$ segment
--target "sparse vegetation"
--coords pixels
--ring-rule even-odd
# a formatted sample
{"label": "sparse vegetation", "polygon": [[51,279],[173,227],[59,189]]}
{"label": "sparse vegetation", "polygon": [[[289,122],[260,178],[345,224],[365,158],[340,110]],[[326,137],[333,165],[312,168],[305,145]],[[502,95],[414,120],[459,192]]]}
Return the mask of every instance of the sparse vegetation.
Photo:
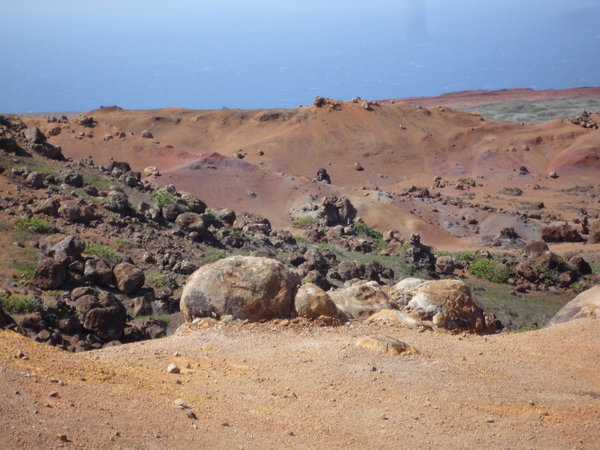
{"label": "sparse vegetation", "polygon": [[163,189],[159,189],[151,193],[151,198],[153,202],[156,207],[161,208],[165,206],[172,205],[176,203],[176,199],[173,194]]}
{"label": "sparse vegetation", "polygon": [[12,267],[16,270],[20,271],[22,279],[29,281],[34,277],[37,265],[34,261],[26,260],[20,260],[13,263]]}
{"label": "sparse vegetation", "polygon": [[472,263],[468,270],[471,274],[479,278],[485,279],[492,282],[499,283],[506,283],[511,276],[513,276],[513,270],[504,264],[491,258],[482,258]]}
{"label": "sparse vegetation", "polygon": [[518,101],[518,100],[459,108],[458,109],[477,113],[482,115],[485,120],[497,120],[506,122],[529,123],[542,123],[551,120],[555,120],[568,119],[577,115],[584,111],[593,111],[600,110],[600,99],[582,99],[575,98],[571,99],[527,101]]}
{"label": "sparse vegetation", "polygon": [[204,253],[205,259],[209,262],[214,262],[224,258],[227,257],[227,253],[225,251],[216,249],[209,249]]}
{"label": "sparse vegetation", "polygon": [[569,286],[570,289],[577,294],[581,293],[583,290],[584,285],[583,284],[582,282],[578,281],[579,282],[575,282],[570,285]]}
{"label": "sparse vegetation", "polygon": [[463,261],[470,264],[471,263],[475,261],[475,252],[473,251],[461,251],[456,254],[455,259],[461,261]]}
{"label": "sparse vegetation", "polygon": [[300,229],[308,229],[310,228],[317,223],[318,223],[318,219],[316,217],[310,216],[300,216],[295,219],[292,224],[293,228]]}
{"label": "sparse vegetation", "polygon": [[142,246],[140,243],[131,239],[121,238],[119,238],[116,240],[118,244],[125,247],[134,248],[141,248]]}
{"label": "sparse vegetation", "polygon": [[297,244],[300,245],[307,245],[312,243],[309,239],[303,236],[298,235],[294,235],[293,237]]}
{"label": "sparse vegetation", "polygon": [[169,325],[171,321],[171,317],[168,315],[141,315],[136,317],[136,319],[144,321],[150,319],[158,321],[163,323],[165,326],[169,326]]}
{"label": "sparse vegetation", "polygon": [[116,250],[106,245],[98,243],[87,241],[84,252],[85,253],[91,256],[95,256],[104,260],[107,264],[114,265],[121,259],[120,256]]}
{"label": "sparse vegetation", "polygon": [[102,177],[88,174],[84,174],[83,177],[84,184],[92,186],[99,190],[101,190],[109,188],[111,184],[111,181]]}
{"label": "sparse vegetation", "polygon": [[4,295],[0,297],[0,303],[3,309],[10,313],[28,313],[40,310],[43,306],[41,300],[31,296],[15,295]]}
{"label": "sparse vegetation", "polygon": [[382,233],[372,228],[365,223],[361,221],[357,221],[354,225],[358,233],[371,238],[375,240],[379,240],[383,237]]}
{"label": "sparse vegetation", "polygon": [[51,223],[41,219],[35,218],[21,218],[16,221],[16,225],[19,230],[39,234],[48,234],[52,233],[56,231],[55,225]]}
{"label": "sparse vegetation", "polygon": [[513,328],[527,326],[535,322],[542,326],[562,308],[570,299],[569,297],[561,296],[543,292],[530,293],[525,300],[512,294],[513,286],[495,283],[480,279],[472,279],[465,282],[471,289],[475,302],[485,311],[493,314],[504,324]]}
{"label": "sparse vegetation", "polygon": [[173,284],[171,280],[166,276],[158,272],[148,272],[146,275],[146,282],[152,285],[160,287],[168,287]]}

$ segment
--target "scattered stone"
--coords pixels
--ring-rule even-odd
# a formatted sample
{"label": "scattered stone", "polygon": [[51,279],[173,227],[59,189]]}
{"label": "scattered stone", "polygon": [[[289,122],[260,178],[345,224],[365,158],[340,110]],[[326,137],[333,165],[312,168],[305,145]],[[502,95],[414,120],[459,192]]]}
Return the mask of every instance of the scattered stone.
{"label": "scattered stone", "polygon": [[166,371],[169,373],[175,374],[179,374],[180,372],[180,368],[174,363],[172,363],[167,367]]}
{"label": "scattered stone", "polygon": [[390,336],[382,335],[374,335],[361,338],[356,345],[370,350],[394,356],[399,355],[411,355],[419,352],[415,348],[404,342]]}
{"label": "scattered stone", "polygon": [[549,226],[542,228],[541,233],[543,241],[548,242],[583,242],[584,240],[580,233],[572,225],[566,224],[558,225]]}
{"label": "scattered stone", "polygon": [[313,103],[313,105],[319,108],[323,106],[324,106],[326,99],[320,96],[315,96]]}
{"label": "scattered stone", "polygon": [[145,168],[144,169],[144,175],[149,177],[151,176],[155,177],[159,177],[161,174],[159,170],[156,166],[149,166]]}
{"label": "scattered stone", "polygon": [[142,270],[132,264],[125,262],[116,265],[113,270],[114,276],[117,284],[117,288],[122,292],[128,294],[135,292],[143,286],[145,282],[145,277]]}
{"label": "scattered stone", "polygon": [[328,174],[326,169],[322,168],[319,168],[315,177],[315,181],[320,182],[322,182],[326,184],[331,184],[331,180],[329,174]]}
{"label": "scattered stone", "polygon": [[62,264],[50,258],[46,258],[39,262],[36,268],[35,274],[32,280],[32,284],[37,287],[44,290],[52,290],[56,289],[62,285],[66,279],[67,273],[66,267]]}

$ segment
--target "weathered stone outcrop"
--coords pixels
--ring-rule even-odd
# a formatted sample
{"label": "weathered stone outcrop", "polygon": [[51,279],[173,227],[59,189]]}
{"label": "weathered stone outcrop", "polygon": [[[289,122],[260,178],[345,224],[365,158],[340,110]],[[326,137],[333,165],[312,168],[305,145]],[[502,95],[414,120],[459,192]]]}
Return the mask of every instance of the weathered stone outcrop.
{"label": "weathered stone outcrop", "polygon": [[461,280],[450,280],[426,281],[415,279],[408,279],[400,282],[392,288],[392,293],[399,305],[404,305],[402,311],[416,314],[423,321],[429,321],[438,328],[443,328],[458,331],[469,331],[478,333],[493,332],[493,321],[491,317],[485,316],[482,310],[473,301],[470,290]]}
{"label": "weathered stone outcrop", "polygon": [[334,317],[339,315],[339,313],[334,302],[330,298],[326,292],[318,286],[312,283],[308,283],[301,286],[298,290],[295,297],[295,310],[299,316],[311,319],[315,319],[321,316],[330,316]]}
{"label": "weathered stone outcrop", "polygon": [[327,292],[330,298],[331,298],[339,310],[347,317],[353,319],[364,319],[381,310],[393,308],[393,304],[390,298],[378,283],[374,281],[360,281],[348,287]]}

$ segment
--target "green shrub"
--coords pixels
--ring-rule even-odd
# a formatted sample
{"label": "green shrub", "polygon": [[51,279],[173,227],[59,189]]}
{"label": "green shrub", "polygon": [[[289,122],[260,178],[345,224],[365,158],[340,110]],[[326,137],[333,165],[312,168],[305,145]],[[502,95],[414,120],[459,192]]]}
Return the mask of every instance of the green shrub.
{"label": "green shrub", "polygon": [[0,297],[0,302],[4,310],[14,313],[28,313],[41,310],[43,306],[41,300],[33,297],[28,296],[16,295],[6,296]]}
{"label": "green shrub", "polygon": [[175,204],[176,200],[175,195],[163,189],[159,189],[151,193],[151,198],[153,202],[156,207],[161,208],[165,206]]}
{"label": "green shrub", "polygon": [[354,225],[358,233],[376,240],[379,240],[383,238],[383,234],[378,231],[370,227],[362,221],[357,221]]}
{"label": "green shrub", "polygon": [[504,264],[493,259],[484,258],[478,260],[471,264],[468,270],[473,275],[479,278],[487,279],[489,281],[497,283],[506,283],[513,274],[512,270]]}
{"label": "green shrub", "polygon": [[56,231],[55,225],[44,220],[35,218],[23,218],[17,220],[16,223],[17,228],[21,230],[38,234],[47,234],[52,233]]}
{"label": "green shrub", "polygon": [[300,216],[302,217],[297,217],[293,222],[292,224],[293,228],[300,229],[306,229],[311,228],[314,224],[318,223],[318,219],[312,216]]}
{"label": "green shrub", "polygon": [[98,243],[87,241],[84,252],[89,255],[98,257],[106,262],[111,265],[115,264],[121,259],[117,251],[110,247],[106,245]]}
{"label": "green shrub", "polygon": [[574,293],[578,294],[582,292],[584,287],[583,283],[578,281],[571,284],[569,287]]}
{"label": "green shrub", "polygon": [[532,265],[531,268],[536,273],[544,275],[544,278],[551,281],[557,281],[561,273],[557,270],[551,270],[546,267],[538,265]]}

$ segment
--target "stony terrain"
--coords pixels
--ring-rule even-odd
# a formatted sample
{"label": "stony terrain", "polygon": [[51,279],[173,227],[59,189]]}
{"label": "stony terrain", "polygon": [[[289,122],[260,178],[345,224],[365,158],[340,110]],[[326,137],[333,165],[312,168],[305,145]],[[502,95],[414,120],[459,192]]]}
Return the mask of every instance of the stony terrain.
{"label": "stony terrain", "polygon": [[[0,412],[15,447],[59,446],[136,448],[243,447],[404,446],[593,447],[598,441],[598,320],[597,286],[600,268],[599,114],[581,113],[571,119],[535,125],[503,124],[446,108],[357,99],[346,103],[317,96],[312,105],[291,110],[245,111],[192,111],[188,110],[126,111],[114,106],[75,116],[17,118],[0,115],[0,241],[6,250],[0,257],[0,330],[1,363]],[[553,327],[537,330],[582,290],[587,292],[553,318]],[[35,424],[38,433],[24,432],[26,422]]]}

